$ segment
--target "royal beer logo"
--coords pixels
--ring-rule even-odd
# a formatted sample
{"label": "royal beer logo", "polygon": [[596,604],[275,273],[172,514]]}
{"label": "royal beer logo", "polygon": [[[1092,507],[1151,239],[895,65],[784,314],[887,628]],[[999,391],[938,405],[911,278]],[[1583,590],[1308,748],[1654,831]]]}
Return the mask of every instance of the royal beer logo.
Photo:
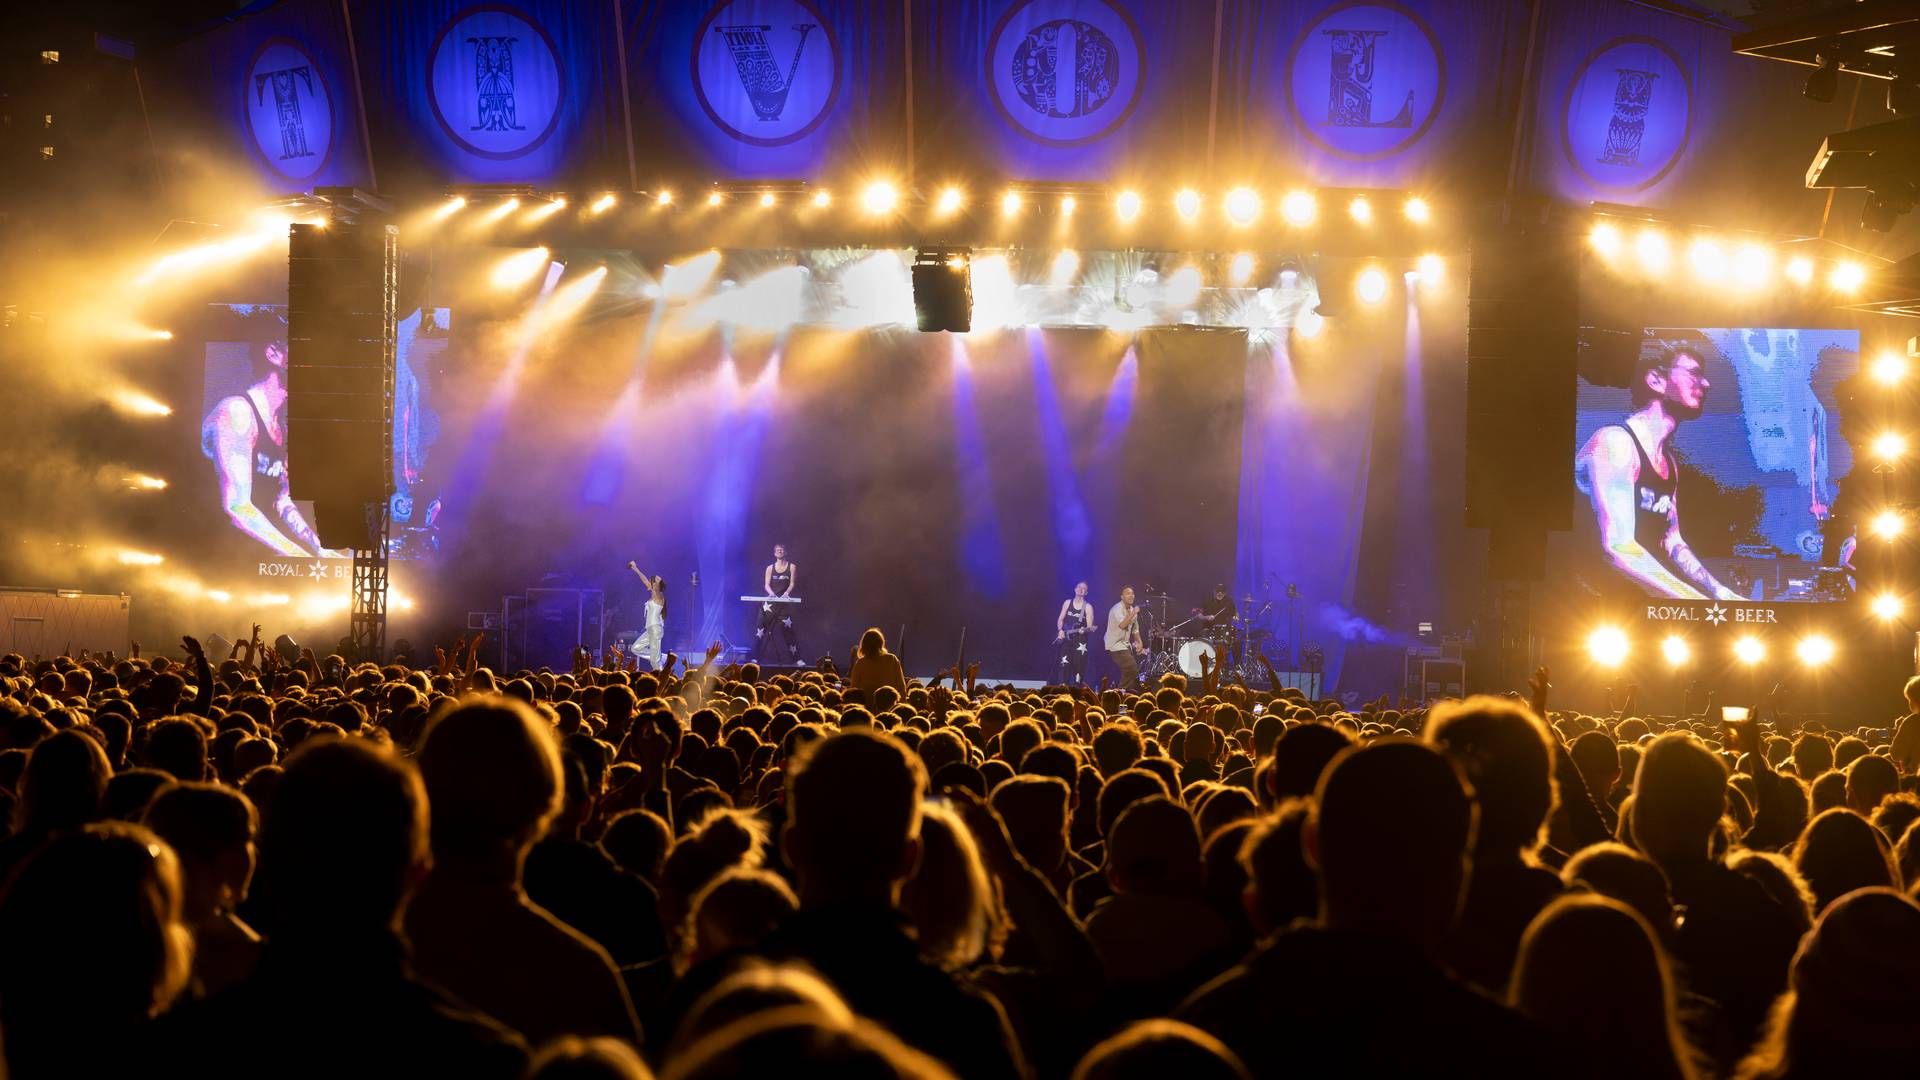
{"label": "royal beer logo", "polygon": [[1676,53],[1652,38],[1629,37],[1611,40],[1592,52],[1574,72],[1564,105],[1562,141],[1568,160],[1584,178],[1604,187],[1625,191],[1641,190],[1661,180],[1678,162],[1689,141],[1691,124],[1691,82]]}
{"label": "royal beer logo", "polygon": [[461,12],[442,29],[432,51],[429,72],[431,106],[442,131],[466,152],[496,161],[522,157],[541,145],[552,133],[559,117],[563,88],[557,52],[543,29],[521,12],[504,6],[481,6]]}
{"label": "royal beer logo", "polygon": [[330,92],[320,68],[303,46],[289,39],[279,38],[268,41],[257,51],[249,67],[243,89],[247,121],[254,146],[267,165],[287,180],[308,180],[328,163],[332,146],[334,112]]}
{"label": "royal beer logo", "polygon": [[1123,124],[1139,100],[1144,85],[1145,47],[1132,19],[1114,3],[1083,0],[1020,0],[1006,11],[989,37],[984,78],[999,115],[1023,135],[1043,144],[1065,146],[1084,144],[1106,136]]}
{"label": "royal beer logo", "polygon": [[693,41],[691,75],[696,96],[710,120],[731,138],[757,146],[779,146],[799,140],[814,131],[832,109],[838,94],[841,67],[839,45],[826,20],[810,0],[720,0],[703,19]]}
{"label": "royal beer logo", "polygon": [[1312,20],[1294,44],[1285,81],[1292,117],[1311,141],[1340,156],[1360,160],[1380,159],[1400,153],[1423,137],[1438,115],[1445,88],[1444,57],[1437,39],[1421,18],[1396,3],[1358,2],[1335,5]]}
{"label": "royal beer logo", "polygon": [[1742,606],[1728,607],[1715,602],[1710,604],[1649,604],[1646,608],[1646,619],[1656,622],[1695,622],[1717,627],[1730,623],[1744,625],[1778,625],[1778,610],[1767,606]]}

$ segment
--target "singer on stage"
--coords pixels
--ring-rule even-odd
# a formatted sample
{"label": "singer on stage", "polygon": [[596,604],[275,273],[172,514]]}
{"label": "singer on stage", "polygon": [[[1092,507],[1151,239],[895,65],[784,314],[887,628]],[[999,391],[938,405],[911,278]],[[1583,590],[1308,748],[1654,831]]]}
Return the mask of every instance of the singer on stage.
{"label": "singer on stage", "polygon": [[1131,586],[1122,589],[1120,601],[1110,609],[1105,636],[1105,648],[1120,673],[1120,684],[1123,689],[1130,689],[1137,683],[1139,670],[1136,652],[1144,654],[1145,648],[1138,627],[1139,609],[1134,606],[1135,592]]}
{"label": "singer on stage", "polygon": [[[759,658],[777,628],[782,636],[789,662],[797,665],[801,660],[793,614],[794,604],[763,604],[755,634],[756,640],[755,657]],[[773,562],[766,566],[763,575],[764,596],[783,597],[796,595],[797,565],[788,560],[787,550],[783,544],[776,544],[773,550]]]}
{"label": "singer on stage", "polygon": [[645,627],[640,637],[635,640],[632,647],[635,656],[647,659],[655,671],[659,671],[664,662],[663,642],[664,636],[664,616],[666,604],[666,586],[664,576],[650,575],[640,570],[635,561],[629,561],[628,568],[650,587],[650,597],[645,606]]}

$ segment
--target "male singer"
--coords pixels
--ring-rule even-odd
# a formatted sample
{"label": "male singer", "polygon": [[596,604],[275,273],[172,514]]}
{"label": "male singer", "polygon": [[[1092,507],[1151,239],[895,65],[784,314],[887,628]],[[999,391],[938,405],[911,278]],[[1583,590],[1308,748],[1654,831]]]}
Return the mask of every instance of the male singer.
{"label": "male singer", "polygon": [[1134,606],[1135,594],[1132,586],[1123,588],[1119,602],[1110,609],[1105,634],[1105,647],[1120,673],[1122,688],[1132,688],[1137,681],[1139,670],[1135,652],[1146,653],[1139,631],[1139,609]]}

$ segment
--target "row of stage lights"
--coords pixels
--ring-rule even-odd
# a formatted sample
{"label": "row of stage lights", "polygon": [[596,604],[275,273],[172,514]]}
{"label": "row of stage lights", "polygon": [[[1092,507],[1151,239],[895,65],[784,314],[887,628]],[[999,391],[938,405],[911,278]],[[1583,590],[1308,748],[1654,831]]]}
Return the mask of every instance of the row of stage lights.
{"label": "row of stage lights", "polygon": [[[773,211],[785,202],[820,211],[836,204],[832,192],[821,189],[715,189],[694,198],[694,205],[716,210],[735,201]],[[1363,192],[1345,195],[1345,217],[1356,226],[1369,226],[1390,212],[1380,206],[1397,198],[1400,217],[1416,226],[1427,226],[1434,218],[1433,208],[1425,197]],[[1014,218],[1030,210],[1051,208],[1060,218],[1070,218],[1094,205],[1094,195],[1040,191],[1015,186],[1004,189],[993,203],[1002,217]],[[495,224],[514,218],[529,225],[550,219],[570,206],[568,198],[512,195],[477,213],[481,224]],[[1255,225],[1265,214],[1267,198],[1250,186],[1233,187],[1218,199],[1219,210],[1228,223],[1241,229]],[[908,195],[892,182],[874,181],[857,192],[856,207],[868,218],[889,218],[906,212]],[[1280,194],[1276,204],[1279,217],[1288,226],[1305,229],[1321,216],[1321,194],[1296,188]],[[974,198],[964,187],[948,184],[925,203],[933,220],[950,219],[968,210]],[[1124,189],[1113,195],[1106,206],[1113,219],[1123,225],[1135,222],[1149,209],[1148,197],[1138,190]],[[1208,207],[1207,199],[1197,188],[1181,188],[1164,202],[1183,223],[1196,223]],[[620,204],[620,195],[605,191],[583,205],[583,218],[600,217]],[[428,219],[444,222],[473,204],[467,195],[455,194],[431,212]],[[670,189],[641,194],[640,199],[658,212],[681,206],[680,197]]]}
{"label": "row of stage lights", "polygon": [[[1604,626],[1594,630],[1587,639],[1587,651],[1590,659],[1600,668],[1612,670],[1626,666],[1634,651],[1633,639],[1622,629],[1615,626]],[[1833,638],[1815,631],[1800,638],[1793,645],[1794,656],[1807,668],[1820,668],[1832,663],[1838,654]],[[1672,633],[1659,640],[1659,655],[1669,669],[1678,671],[1689,666],[1697,659],[1694,644],[1686,637]],[[1766,660],[1769,651],[1766,640],[1758,635],[1747,634],[1734,639],[1729,650],[1732,659],[1748,669]],[[1875,600],[1875,609],[1886,622],[1898,617],[1901,607],[1898,597],[1884,596]]]}
{"label": "row of stage lights", "polygon": [[1646,224],[1631,231],[1618,221],[1602,220],[1594,224],[1588,234],[1589,245],[1610,266],[1618,270],[1636,270],[1646,278],[1667,278],[1680,254],[1693,277],[1704,285],[1735,290],[1756,291],[1776,286],[1776,274],[1795,286],[1808,289],[1821,282],[1835,294],[1857,294],[1868,282],[1868,270],[1862,262],[1848,259],[1833,261],[1823,268],[1807,255],[1793,255],[1781,263],[1772,244],[1749,239],[1731,245],[1713,235],[1696,235],[1684,242],[1684,252],[1675,252],[1683,239],[1656,225]]}

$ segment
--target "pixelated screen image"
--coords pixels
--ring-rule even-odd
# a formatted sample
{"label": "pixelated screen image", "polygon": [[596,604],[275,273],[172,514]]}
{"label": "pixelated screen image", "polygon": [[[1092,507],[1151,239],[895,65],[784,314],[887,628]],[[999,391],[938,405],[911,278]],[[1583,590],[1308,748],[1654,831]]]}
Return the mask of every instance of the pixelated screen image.
{"label": "pixelated screen image", "polygon": [[1865,514],[1843,410],[1859,368],[1859,333],[1850,329],[1650,328],[1625,348],[1584,351],[1580,362],[1574,454],[1576,576],[1589,592],[1603,596],[1746,602],[1821,602],[1845,600],[1855,588],[1853,557],[1858,518]]}
{"label": "pixelated screen image", "polygon": [[[205,347],[204,385],[199,428],[200,452],[214,478],[218,505],[210,509],[222,515],[230,527],[272,552],[284,556],[348,557],[352,553],[323,548],[314,533],[311,504],[292,500],[287,465],[287,321],[283,305],[219,304]],[[398,322],[394,414],[394,494],[391,500],[391,558],[428,558],[439,549],[437,522],[443,508],[430,464],[440,428],[436,389],[442,377],[442,358],[448,342],[450,310],[416,309]]]}

